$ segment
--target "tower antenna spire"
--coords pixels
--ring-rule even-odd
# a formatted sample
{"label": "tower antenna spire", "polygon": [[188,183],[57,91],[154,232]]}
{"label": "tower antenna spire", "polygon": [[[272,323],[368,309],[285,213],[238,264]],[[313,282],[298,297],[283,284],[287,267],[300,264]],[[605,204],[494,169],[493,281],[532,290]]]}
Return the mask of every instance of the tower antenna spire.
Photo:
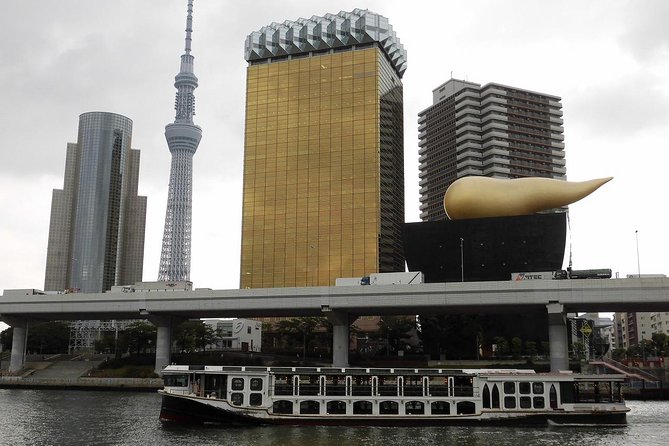
{"label": "tower antenna spire", "polygon": [[185,54],[189,55],[191,50],[191,44],[192,22],[193,0],[188,1],[187,13],[186,30],[185,28],[186,33],[185,42]]}

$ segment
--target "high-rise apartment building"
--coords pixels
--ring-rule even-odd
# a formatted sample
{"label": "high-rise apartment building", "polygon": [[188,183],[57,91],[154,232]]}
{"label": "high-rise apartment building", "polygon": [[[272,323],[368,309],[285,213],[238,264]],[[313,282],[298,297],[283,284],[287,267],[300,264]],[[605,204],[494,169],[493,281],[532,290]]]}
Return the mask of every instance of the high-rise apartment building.
{"label": "high-rise apartment building", "polygon": [[192,192],[192,161],[202,136],[202,129],[193,123],[195,111],[195,100],[194,91],[198,85],[198,80],[194,73],[194,57],[191,53],[191,41],[193,1],[189,0],[187,7],[185,50],[181,57],[180,70],[175,79],[176,94],[175,105],[176,114],[174,123],[168,124],[165,129],[165,136],[172,155],[167,204],[158,280],[163,281],[190,281],[191,245]]}
{"label": "high-rise apartment building", "polygon": [[405,271],[402,244],[402,227],[404,219],[403,142],[403,89],[401,79],[406,67],[406,54],[386,18],[366,10],[357,10],[268,25],[248,35],[245,47],[247,71],[242,236],[240,283],[242,288],[334,285],[335,278],[361,276],[376,272]]}
{"label": "high-rise apartment building", "polygon": [[659,313],[643,312],[630,312],[628,313],[615,313],[616,327],[616,337],[618,341],[618,347],[627,348],[638,344],[644,340],[651,340],[653,332],[656,332],[654,324],[657,324],[657,315],[654,319],[653,316]]}
{"label": "high-rise apartment building", "polygon": [[69,143],[67,147],[64,187],[53,191],[46,267],[45,290],[59,290],[74,289],[81,292],[103,292],[111,289],[113,285],[134,283],[142,280],[146,202],[146,197],[137,195],[138,187],[140,151],[131,149],[132,121],[128,118],[114,113],[98,112],[80,114],[77,144]]}
{"label": "high-rise apartment building", "polygon": [[540,177],[566,179],[564,152],[561,101],[559,97],[493,83],[483,85],[456,79],[452,79],[433,90],[433,105],[419,113],[420,216],[423,221],[441,220],[447,218],[443,206],[443,197],[449,185],[458,178],[473,175],[501,178]]}

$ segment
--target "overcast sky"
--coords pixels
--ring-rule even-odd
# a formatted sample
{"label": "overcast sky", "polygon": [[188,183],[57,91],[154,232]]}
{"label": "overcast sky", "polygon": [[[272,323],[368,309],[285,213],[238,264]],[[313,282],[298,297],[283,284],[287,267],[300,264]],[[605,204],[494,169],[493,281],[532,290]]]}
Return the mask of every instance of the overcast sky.
{"label": "overcast sky", "polygon": [[[621,276],[637,273],[637,230],[641,273],[669,273],[669,247],[666,216],[669,169],[669,26],[669,2],[661,0],[541,1],[532,0],[480,1],[252,1],[195,0],[193,44],[198,87],[196,123],[203,128],[203,137],[194,159],[192,277],[195,287],[237,288],[239,284],[245,71],[243,48],[246,35],[272,22],[364,7],[387,17],[408,53],[408,67],[404,77],[406,221],[419,221],[417,113],[432,104],[431,90],[452,76],[483,84],[493,81],[562,97],[568,178],[575,181],[614,175],[614,180],[570,208],[571,236],[574,269],[610,268]],[[1,150],[0,178],[0,289],[43,288],[52,189],[63,187],[66,144],[77,140],[78,115],[90,111],[110,111],[130,117],[134,123],[132,146],[141,150],[140,194],[148,196],[144,281],[157,280],[171,154],[164,140],[164,125],[174,121],[174,81],[183,47],[186,0],[35,0],[4,2],[0,19]]]}

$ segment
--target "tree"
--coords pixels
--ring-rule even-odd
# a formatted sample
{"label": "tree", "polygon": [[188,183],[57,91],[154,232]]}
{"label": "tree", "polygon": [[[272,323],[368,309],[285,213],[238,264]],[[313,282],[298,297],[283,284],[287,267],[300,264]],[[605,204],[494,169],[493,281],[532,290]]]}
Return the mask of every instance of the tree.
{"label": "tree", "polygon": [[503,357],[508,355],[510,351],[509,343],[505,337],[497,336],[493,338],[492,343],[495,347],[494,349],[496,357]]}
{"label": "tree", "polygon": [[657,354],[663,356],[667,355],[668,351],[669,337],[666,333],[657,332],[652,334],[652,341],[657,351]]}
{"label": "tree", "polygon": [[416,328],[416,322],[414,317],[398,316],[383,316],[378,323],[379,328],[378,335],[380,339],[385,339],[388,352],[386,353],[395,352],[404,348],[405,340],[411,338],[413,332]]}
{"label": "tree", "polygon": [[39,354],[46,354],[65,353],[68,351],[70,330],[68,323],[58,322],[50,322],[30,327],[28,331],[27,347],[27,351]]}
{"label": "tree", "polygon": [[11,348],[12,344],[13,333],[13,329],[14,328],[10,327],[1,332],[0,333],[0,342],[3,351],[12,349]]}
{"label": "tree", "polygon": [[483,334],[486,330],[479,315],[419,315],[420,328],[418,333],[423,346],[424,351],[429,352],[432,357],[437,359],[445,352],[450,359],[475,359],[480,345],[484,344],[484,338]]}
{"label": "tree", "polygon": [[214,344],[221,339],[221,334],[211,326],[199,320],[190,320],[184,322],[176,327],[174,335],[176,343],[181,353],[190,353],[199,349],[205,352],[208,345]]}
{"label": "tree", "polygon": [[151,344],[155,345],[157,328],[153,325],[143,321],[139,321],[130,325],[127,329],[122,332],[123,333],[120,337],[127,338],[128,348],[131,353],[134,351],[137,355],[144,353],[147,349],[151,349]]}
{"label": "tree", "polygon": [[513,337],[511,340],[511,353],[513,358],[516,359],[520,358],[522,353],[522,340],[518,337]]}
{"label": "tree", "polygon": [[624,348],[617,348],[612,350],[611,355],[612,359],[616,361],[620,361],[624,359],[626,356],[627,350]]}
{"label": "tree", "polygon": [[525,353],[530,356],[532,357],[536,356],[538,352],[537,343],[534,341],[526,341],[525,344]]}
{"label": "tree", "polygon": [[299,318],[286,319],[279,321],[276,325],[276,330],[279,335],[290,343],[296,344],[301,342],[302,346],[303,358],[306,357],[309,345],[317,336],[319,332],[326,332],[331,325],[327,319],[322,317],[303,317]]}

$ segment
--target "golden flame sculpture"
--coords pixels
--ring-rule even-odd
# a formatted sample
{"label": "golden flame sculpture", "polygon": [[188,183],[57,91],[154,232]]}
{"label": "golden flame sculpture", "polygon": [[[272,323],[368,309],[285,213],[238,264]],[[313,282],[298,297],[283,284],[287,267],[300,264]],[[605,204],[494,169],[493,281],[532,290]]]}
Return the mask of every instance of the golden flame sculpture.
{"label": "golden flame sculpture", "polygon": [[499,179],[479,176],[462,177],[452,183],[447,190],[444,197],[444,209],[451,220],[463,219],[526,215],[545,210],[561,207],[575,202],[587,196],[612,179],[612,177],[603,178],[580,182],[573,182],[544,178]]}

